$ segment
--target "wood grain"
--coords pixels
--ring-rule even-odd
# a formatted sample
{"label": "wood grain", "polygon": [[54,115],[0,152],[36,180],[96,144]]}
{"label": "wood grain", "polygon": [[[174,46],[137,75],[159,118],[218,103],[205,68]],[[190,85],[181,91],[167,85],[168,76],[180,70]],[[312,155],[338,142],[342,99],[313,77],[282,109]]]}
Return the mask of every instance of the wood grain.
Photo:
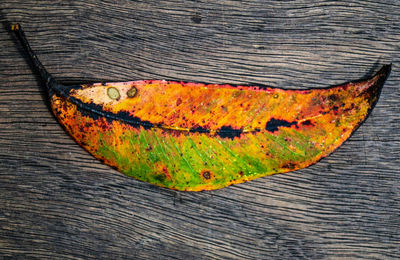
{"label": "wood grain", "polygon": [[369,118],[346,143],[333,154],[312,167],[287,174],[277,175],[211,192],[185,193],[162,189],[124,176],[97,161],[81,148],[63,131],[49,111],[46,95],[37,75],[33,73],[15,40],[5,27],[0,28],[0,252],[1,258],[76,259],[288,259],[299,258],[324,259],[328,258],[395,259],[400,257],[400,73],[400,1],[304,1],[180,1],[176,0],[116,1],[62,1],[2,0],[0,4],[0,18],[2,22],[21,22],[32,47],[49,71],[59,80],[65,83],[162,79],[224,83],[253,83],[300,89],[323,87],[370,75],[382,64],[393,62],[392,74],[383,89],[380,100]]}

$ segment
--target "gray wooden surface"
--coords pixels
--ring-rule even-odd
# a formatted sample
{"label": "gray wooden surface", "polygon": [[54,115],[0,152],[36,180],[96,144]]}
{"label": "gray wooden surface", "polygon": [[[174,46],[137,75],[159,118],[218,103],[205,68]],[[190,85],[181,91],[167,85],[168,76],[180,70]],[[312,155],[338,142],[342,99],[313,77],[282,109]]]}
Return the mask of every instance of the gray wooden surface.
{"label": "gray wooden surface", "polygon": [[369,118],[347,142],[333,154],[312,167],[295,172],[269,177],[211,192],[185,193],[166,190],[124,176],[97,161],[74,142],[58,124],[48,109],[45,92],[10,33],[2,25],[0,35],[0,257],[51,259],[272,259],[334,259],[338,258],[393,259],[400,257],[400,1],[310,1],[236,1],[130,0],[108,1],[0,0],[0,21],[21,22],[33,48],[49,71],[59,80],[66,83],[152,79],[164,79],[224,83],[255,83],[299,89],[323,87],[362,77],[376,71],[380,65],[393,62],[393,71],[383,90],[380,100]]}

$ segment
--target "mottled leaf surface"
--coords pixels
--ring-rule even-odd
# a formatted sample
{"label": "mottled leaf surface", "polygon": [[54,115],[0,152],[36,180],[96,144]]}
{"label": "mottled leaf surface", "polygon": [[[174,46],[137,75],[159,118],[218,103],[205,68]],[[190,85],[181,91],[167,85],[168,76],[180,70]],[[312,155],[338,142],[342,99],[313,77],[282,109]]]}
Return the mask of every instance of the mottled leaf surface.
{"label": "mottled leaf surface", "polygon": [[309,166],[329,154],[344,142],[366,117],[377,100],[382,86],[390,70],[390,66],[384,66],[377,74],[369,79],[324,89],[302,90],[287,90],[274,88],[224,85],[162,81],[137,81],[117,83],[99,83],[65,88],[58,94],[54,94],[51,99],[52,108],[60,122],[77,142],[97,158],[125,174],[159,186],[180,190],[193,191],[217,189],[272,174],[288,172]]}

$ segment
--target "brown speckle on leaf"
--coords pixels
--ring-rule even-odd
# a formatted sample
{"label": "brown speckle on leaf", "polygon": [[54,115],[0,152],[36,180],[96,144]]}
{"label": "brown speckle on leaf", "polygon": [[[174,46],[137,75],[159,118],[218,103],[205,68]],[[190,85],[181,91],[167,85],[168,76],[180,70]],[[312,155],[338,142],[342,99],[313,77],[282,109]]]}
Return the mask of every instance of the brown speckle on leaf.
{"label": "brown speckle on leaf", "polygon": [[137,92],[137,91],[136,87],[132,86],[132,88],[127,91],[127,96],[130,98],[132,98],[136,96]]}
{"label": "brown speckle on leaf", "polygon": [[176,101],[176,106],[178,106],[182,103],[182,99],[179,97]]}
{"label": "brown speckle on leaf", "polygon": [[337,101],[339,99],[338,95],[334,94],[332,94],[328,96],[328,99],[331,101]]}
{"label": "brown speckle on leaf", "polygon": [[209,171],[204,171],[201,173],[203,178],[207,180],[211,179],[212,175],[213,174]]}
{"label": "brown speckle on leaf", "polygon": [[282,168],[295,169],[296,168],[296,164],[290,162],[282,166]]}

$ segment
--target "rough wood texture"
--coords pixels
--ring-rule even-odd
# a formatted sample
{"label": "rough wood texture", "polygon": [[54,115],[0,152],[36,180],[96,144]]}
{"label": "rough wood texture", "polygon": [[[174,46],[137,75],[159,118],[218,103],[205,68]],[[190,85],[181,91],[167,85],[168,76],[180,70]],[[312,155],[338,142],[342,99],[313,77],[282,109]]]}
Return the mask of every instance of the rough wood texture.
{"label": "rough wood texture", "polygon": [[211,192],[185,193],[162,189],[124,176],[97,161],[81,148],[63,131],[49,111],[44,91],[13,38],[2,26],[0,32],[0,257],[20,258],[102,259],[106,258],[173,259],[245,259],[342,258],[387,259],[400,257],[400,72],[400,1],[233,1],[121,0],[55,1],[1,0],[1,21],[21,22],[33,48],[49,71],[62,82],[124,81],[142,79],[171,79],[223,83],[257,83],[280,87],[305,88],[326,86],[369,75],[382,64],[393,62],[393,71],[371,116],[338,151],[314,166],[297,172],[269,177]]}

